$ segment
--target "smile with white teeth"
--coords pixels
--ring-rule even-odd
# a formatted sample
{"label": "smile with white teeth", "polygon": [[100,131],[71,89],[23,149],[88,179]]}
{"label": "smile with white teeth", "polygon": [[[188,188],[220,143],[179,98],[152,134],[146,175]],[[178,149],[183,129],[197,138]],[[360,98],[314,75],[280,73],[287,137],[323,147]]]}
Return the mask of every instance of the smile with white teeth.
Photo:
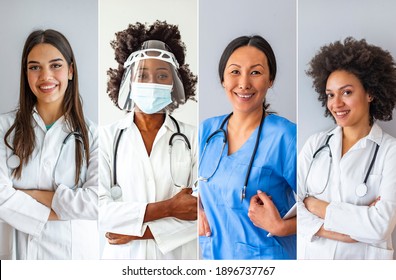
{"label": "smile with white teeth", "polygon": [[40,86],[40,89],[45,90],[47,90],[52,89],[56,87],[56,85],[49,85],[45,86]]}
{"label": "smile with white teeth", "polygon": [[236,93],[236,94],[238,97],[247,99],[253,96],[255,94],[240,94]]}
{"label": "smile with white teeth", "polygon": [[349,111],[342,111],[336,112],[334,113],[338,116],[343,116],[349,113],[351,111],[347,110]]}

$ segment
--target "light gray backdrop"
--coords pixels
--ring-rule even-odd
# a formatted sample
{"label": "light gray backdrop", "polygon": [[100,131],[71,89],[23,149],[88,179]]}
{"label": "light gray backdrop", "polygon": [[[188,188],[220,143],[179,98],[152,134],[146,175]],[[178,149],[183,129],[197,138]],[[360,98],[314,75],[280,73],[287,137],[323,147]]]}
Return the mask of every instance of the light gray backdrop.
{"label": "light gray backdrop", "polygon": [[271,105],[272,110],[296,123],[296,5],[294,0],[273,1],[269,0],[219,0],[215,1],[209,0],[199,0],[199,118],[201,122],[207,118],[231,112],[232,108],[219,81],[217,72],[219,59],[224,49],[231,40],[242,35],[261,35],[271,44],[276,57],[278,70],[274,85],[267,93],[267,100]]}
{"label": "light gray backdrop", "polygon": [[70,0],[66,1],[60,0],[0,0],[0,27],[1,49],[0,56],[2,65],[0,69],[1,85],[0,95],[1,99],[0,106],[0,113],[8,112],[16,108],[19,96],[20,67],[21,55],[26,38],[33,31],[37,29],[54,29],[64,34],[71,44],[76,59],[78,70],[81,96],[82,96],[85,115],[96,123],[98,119],[98,104],[97,100],[98,88],[98,7],[97,0]]}
{"label": "light gray backdrop", "polygon": [[[312,87],[312,82],[310,78],[305,75],[308,63],[322,45],[351,36],[357,39],[365,38],[368,43],[378,45],[387,50],[396,58],[396,38],[395,34],[396,18],[394,13],[396,10],[396,1],[390,0],[377,1],[371,0],[348,0],[350,1],[338,0],[329,1],[323,0],[299,0],[298,15],[298,133],[299,149],[301,149],[305,141],[311,134],[328,129],[335,126],[332,118],[324,118],[324,111]],[[396,137],[396,110],[393,114],[394,120],[389,122],[379,122],[380,126],[388,133]],[[396,232],[393,233],[393,244],[396,245]],[[396,252],[393,257],[396,259]]]}
{"label": "light gray backdrop", "polygon": [[[317,95],[312,88],[312,80],[305,74],[310,60],[315,54],[321,46],[337,40],[344,40],[347,36],[352,36],[358,39],[366,39],[368,43],[378,45],[391,52],[394,58],[396,58],[396,38],[395,34],[396,18],[394,14],[396,10],[396,1],[392,0],[384,0],[380,1],[370,0],[347,0],[349,1],[337,0],[330,1],[322,0],[299,0],[298,15],[298,117],[299,149],[301,149],[305,141],[311,134],[331,128],[335,125],[332,118],[324,118],[324,109],[317,99]],[[380,126],[387,132],[396,137],[396,110],[393,115],[395,120],[388,122],[379,122]]]}

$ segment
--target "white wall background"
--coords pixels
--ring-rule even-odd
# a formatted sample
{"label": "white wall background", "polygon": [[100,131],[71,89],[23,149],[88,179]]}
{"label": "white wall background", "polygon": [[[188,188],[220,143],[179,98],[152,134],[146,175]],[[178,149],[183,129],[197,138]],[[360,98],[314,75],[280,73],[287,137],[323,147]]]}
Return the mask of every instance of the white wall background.
{"label": "white wall background", "polygon": [[[365,38],[368,43],[380,46],[390,52],[396,60],[396,38],[395,34],[396,18],[394,13],[396,10],[396,1],[390,0],[377,1],[373,0],[334,0],[330,1],[322,0],[299,0],[298,13],[298,133],[299,149],[301,149],[305,141],[311,134],[328,129],[335,126],[332,118],[324,118],[324,110],[317,99],[317,95],[312,86],[312,80],[305,73],[309,62],[321,46],[337,40],[342,40],[350,35],[358,39]],[[396,137],[396,110],[393,114],[394,121],[386,122],[379,122],[379,125],[388,133]],[[396,230],[393,235],[393,243],[396,248]],[[396,251],[394,257],[396,260]]]}
{"label": "white wall background", "polygon": [[[166,21],[168,23],[178,25],[181,35],[182,40],[186,45],[186,63],[190,65],[190,70],[197,75],[197,58],[198,54],[197,35],[197,0],[134,0],[100,0],[99,16],[100,18],[100,57],[99,61],[100,65],[99,103],[100,113],[99,121],[101,125],[111,123],[119,119],[124,115],[123,111],[119,110],[109,98],[106,91],[108,78],[107,71],[110,68],[117,68],[114,52],[110,45],[110,41],[115,40],[115,33],[126,29],[128,25],[138,22],[150,24],[157,20]],[[179,120],[190,124],[197,125],[197,115],[198,107],[197,103],[190,100],[185,104],[179,107],[172,115]]]}
{"label": "white wall background", "polygon": [[72,46],[78,68],[80,92],[83,100],[84,112],[87,117],[97,123],[98,115],[97,103],[98,83],[98,23],[98,7],[97,0],[70,0],[66,1],[60,0],[0,0],[0,30],[1,46],[0,59],[2,66],[0,70],[1,83],[0,98],[0,113],[8,112],[16,108],[19,97],[20,64],[23,47],[27,36],[36,29],[54,29],[64,34]]}
{"label": "white wall background", "polygon": [[232,108],[220,83],[217,72],[219,60],[224,49],[230,41],[239,36],[261,35],[272,45],[277,61],[277,74],[273,88],[267,92],[267,103],[271,104],[270,109],[296,123],[296,0],[275,1],[271,0],[219,0],[215,1],[209,0],[199,0],[199,6],[199,117],[200,121],[213,116],[225,114],[231,112]]}

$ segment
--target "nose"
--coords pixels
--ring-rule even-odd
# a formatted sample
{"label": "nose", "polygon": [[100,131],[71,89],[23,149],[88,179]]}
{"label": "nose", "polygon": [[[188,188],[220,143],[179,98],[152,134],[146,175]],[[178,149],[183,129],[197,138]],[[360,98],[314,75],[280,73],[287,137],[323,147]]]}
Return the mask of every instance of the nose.
{"label": "nose", "polygon": [[45,67],[43,67],[40,73],[40,79],[43,81],[47,81],[51,79],[52,75],[51,71],[49,71],[51,70]]}
{"label": "nose", "polygon": [[335,108],[339,108],[344,106],[345,105],[343,99],[341,95],[335,94],[337,95],[333,95],[335,96],[327,101],[329,102],[327,103],[329,108],[331,107]]}
{"label": "nose", "polygon": [[249,77],[245,75],[242,75],[239,80],[239,89],[243,90],[247,90],[251,88],[251,85]]}

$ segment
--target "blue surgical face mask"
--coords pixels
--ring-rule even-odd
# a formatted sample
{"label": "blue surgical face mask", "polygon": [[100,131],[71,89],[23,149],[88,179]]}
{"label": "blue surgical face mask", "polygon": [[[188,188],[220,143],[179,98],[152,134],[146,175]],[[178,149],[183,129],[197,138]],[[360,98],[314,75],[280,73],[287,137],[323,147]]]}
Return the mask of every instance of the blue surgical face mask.
{"label": "blue surgical face mask", "polygon": [[171,95],[172,89],[172,85],[167,85],[151,83],[145,83],[133,82],[131,90],[131,98],[142,111],[147,114],[153,114],[160,111],[172,102]]}

